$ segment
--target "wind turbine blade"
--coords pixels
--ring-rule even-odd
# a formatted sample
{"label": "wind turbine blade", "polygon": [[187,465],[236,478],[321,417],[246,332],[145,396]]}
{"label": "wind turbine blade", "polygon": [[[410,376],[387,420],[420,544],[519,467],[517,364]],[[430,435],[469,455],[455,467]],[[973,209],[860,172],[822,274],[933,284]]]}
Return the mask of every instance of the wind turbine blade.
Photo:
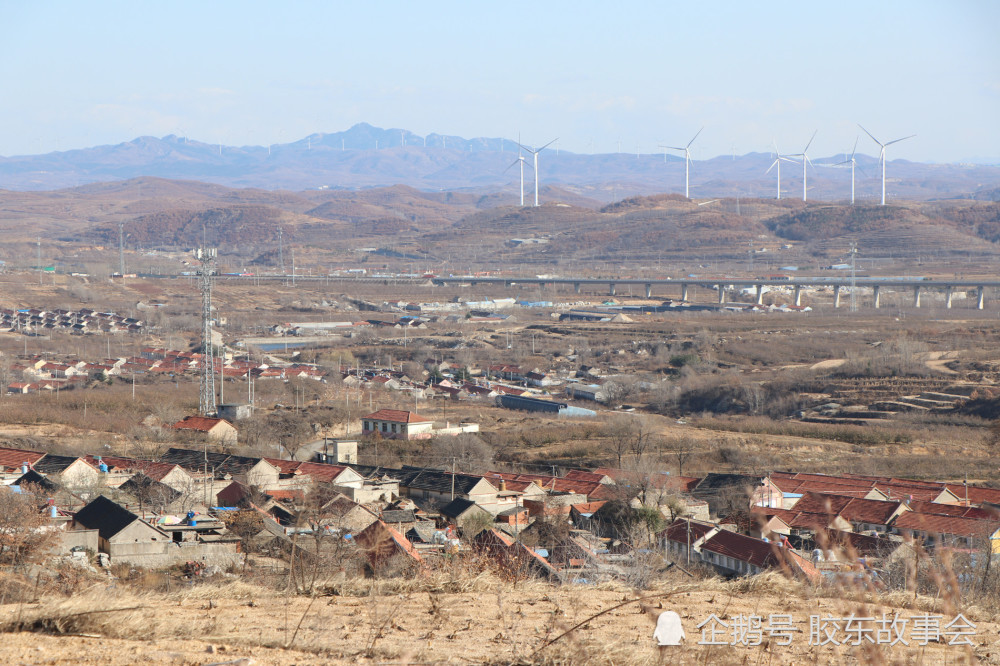
{"label": "wind turbine blade", "polygon": [[805,154],[815,137],[819,130],[815,130],[812,136],[803,151],[803,154]]}
{"label": "wind turbine blade", "polygon": [[912,135],[905,137],[891,141],[886,143],[885,146],[891,145],[898,142],[911,138],[915,137],[917,135]]}
{"label": "wind turbine blade", "polygon": [[766,174],[770,172],[774,167],[774,166],[778,164],[780,158],[778,158],[772,163],[765,173]]}
{"label": "wind turbine blade", "polygon": [[851,155],[851,159],[853,159],[855,155],[857,146],[860,137],[856,137],[856,141],[854,145],[854,149],[852,151]]}
{"label": "wind turbine blade", "polygon": [[686,149],[682,147],[664,146],[661,145],[660,147],[679,151],[684,152]]}
{"label": "wind turbine blade", "polygon": [[704,126],[696,133],[696,134],[687,145],[686,148],[689,148],[697,138],[703,130]]}
{"label": "wind turbine blade", "polygon": [[517,143],[518,146],[528,152],[533,154],[538,151],[531,150],[531,149],[526,147],[519,143]]}
{"label": "wind turbine blade", "polygon": [[874,141],[881,146],[883,146],[883,144],[877,139],[866,129],[862,126],[858,124],[859,127],[869,135],[872,139]]}
{"label": "wind turbine blade", "polygon": [[538,148],[536,152],[540,152],[557,141],[558,141],[558,138],[556,138],[551,141],[540,148]]}
{"label": "wind turbine blade", "polygon": [[503,173],[505,173],[511,169],[512,168],[518,165],[522,160],[519,158],[520,159],[516,160],[511,164],[507,167]]}

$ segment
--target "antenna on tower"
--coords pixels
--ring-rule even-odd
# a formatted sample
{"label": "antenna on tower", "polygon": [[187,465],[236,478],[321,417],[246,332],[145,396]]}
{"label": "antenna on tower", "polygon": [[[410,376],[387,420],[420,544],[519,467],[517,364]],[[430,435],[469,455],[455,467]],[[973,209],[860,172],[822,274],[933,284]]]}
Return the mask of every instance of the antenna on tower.
{"label": "antenna on tower", "polygon": [[283,259],[283,230],[281,226],[278,227],[279,245],[279,255],[280,271],[281,275],[285,275],[285,267]]}
{"label": "antenna on tower", "polygon": [[124,235],[123,231],[124,225],[123,221],[119,223],[119,273],[123,278],[125,274],[124,251],[123,253],[124,245]]}
{"label": "antenna on tower", "polygon": [[213,350],[211,334],[211,278],[215,271],[215,261],[217,257],[217,249],[203,247],[194,250],[194,256],[201,264],[199,275],[200,290],[202,297],[202,354],[199,410],[202,415],[206,416],[217,413],[215,390]]}

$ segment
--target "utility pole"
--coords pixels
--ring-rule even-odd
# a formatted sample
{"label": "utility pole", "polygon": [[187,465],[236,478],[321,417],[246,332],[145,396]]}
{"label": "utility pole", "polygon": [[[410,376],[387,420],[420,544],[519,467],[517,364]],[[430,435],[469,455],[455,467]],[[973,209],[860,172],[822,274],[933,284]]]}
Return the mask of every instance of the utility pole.
{"label": "utility pole", "polygon": [[37,262],[39,274],[39,284],[42,285],[43,276],[44,272],[41,260],[41,252],[40,245],[41,247],[40,237],[36,237],[37,255]]}
{"label": "utility pole", "polygon": [[856,242],[852,242],[850,251],[851,261],[851,284],[850,307],[850,311],[853,313],[857,311],[856,288],[856,266],[857,244]]}
{"label": "utility pole", "polygon": [[200,286],[202,298],[202,360],[199,409],[200,413],[205,416],[216,413],[217,409],[215,396],[213,348],[211,334],[211,292],[212,280],[217,252],[217,248],[198,248],[193,254],[201,262],[200,279]]}

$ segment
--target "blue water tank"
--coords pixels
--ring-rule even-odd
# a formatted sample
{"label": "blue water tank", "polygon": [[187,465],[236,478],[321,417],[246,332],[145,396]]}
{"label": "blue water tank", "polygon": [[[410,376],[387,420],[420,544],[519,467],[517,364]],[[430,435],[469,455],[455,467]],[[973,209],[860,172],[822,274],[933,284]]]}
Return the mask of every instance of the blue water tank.
{"label": "blue water tank", "polygon": [[188,524],[193,526],[197,525],[197,521],[195,517],[196,516],[195,512],[191,511],[190,510],[187,514],[187,516]]}
{"label": "blue water tank", "polygon": [[99,470],[103,473],[108,473],[109,469],[106,463],[102,462],[101,462],[99,466]]}

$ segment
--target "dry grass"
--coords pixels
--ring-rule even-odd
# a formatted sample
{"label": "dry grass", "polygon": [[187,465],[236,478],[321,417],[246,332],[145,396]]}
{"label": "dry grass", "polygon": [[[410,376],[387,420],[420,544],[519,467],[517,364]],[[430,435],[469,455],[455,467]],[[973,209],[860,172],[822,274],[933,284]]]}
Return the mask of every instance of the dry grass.
{"label": "dry grass", "polygon": [[159,615],[153,608],[160,600],[128,593],[119,593],[93,588],[89,591],[67,598],[46,598],[37,604],[19,605],[15,615],[0,622],[0,630],[6,633],[24,631],[65,635],[94,635],[113,638],[132,638],[139,636],[155,634]]}

